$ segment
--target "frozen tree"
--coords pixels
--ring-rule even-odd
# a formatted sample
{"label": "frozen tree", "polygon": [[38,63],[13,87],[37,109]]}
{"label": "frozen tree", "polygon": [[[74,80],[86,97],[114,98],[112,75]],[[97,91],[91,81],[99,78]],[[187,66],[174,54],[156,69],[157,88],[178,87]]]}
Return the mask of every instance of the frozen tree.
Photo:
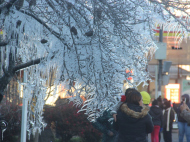
{"label": "frozen tree", "polygon": [[[24,96],[28,99],[30,103],[35,102],[28,110],[29,121],[27,122],[33,127],[28,127],[29,134],[33,132],[40,131],[44,124],[42,120],[42,111],[47,88],[49,81],[50,72],[53,71],[55,76],[53,86],[63,85],[66,90],[68,96],[72,96],[69,101],[74,101],[77,106],[83,103],[80,96],[85,96],[86,100],[83,105],[81,111],[85,111],[90,121],[94,121],[98,117],[99,117],[106,108],[112,108],[119,100],[122,92],[123,80],[127,81],[129,87],[136,87],[141,83],[147,84],[147,80],[151,80],[147,68],[148,61],[149,61],[157,48],[153,29],[160,25],[171,30],[178,31],[182,36],[182,38],[187,38],[189,30],[189,2],[185,2],[176,0],[171,1],[167,0],[1,0],[0,3],[0,25],[3,32],[1,43],[1,62],[4,73],[0,80],[0,93],[2,94],[7,85],[15,73],[24,68],[25,76],[25,81],[20,83],[24,88]],[[128,80],[130,76],[134,80]]]}

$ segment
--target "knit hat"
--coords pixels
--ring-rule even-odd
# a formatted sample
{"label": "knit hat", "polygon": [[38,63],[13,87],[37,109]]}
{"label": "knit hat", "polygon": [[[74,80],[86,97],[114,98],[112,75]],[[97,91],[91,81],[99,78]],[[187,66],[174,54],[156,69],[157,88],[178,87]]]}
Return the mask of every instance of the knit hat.
{"label": "knit hat", "polygon": [[149,104],[151,99],[150,95],[145,91],[140,92],[141,96],[142,94],[143,104]]}

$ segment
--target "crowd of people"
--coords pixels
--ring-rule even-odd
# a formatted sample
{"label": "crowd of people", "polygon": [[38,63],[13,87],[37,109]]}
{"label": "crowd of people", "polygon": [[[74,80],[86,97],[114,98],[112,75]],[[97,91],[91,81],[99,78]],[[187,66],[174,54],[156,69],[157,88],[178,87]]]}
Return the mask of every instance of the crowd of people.
{"label": "crowd of people", "polygon": [[[102,142],[148,142],[148,134],[150,134],[151,142],[160,142],[161,138],[163,138],[165,142],[172,142],[172,130],[173,122],[175,118],[176,113],[178,118],[179,138],[179,142],[183,142],[184,134],[186,137],[187,142],[190,142],[190,110],[189,95],[187,94],[182,95],[182,103],[178,104],[173,103],[173,108],[170,101],[160,96],[156,99],[151,102],[151,98],[149,94],[144,91],[140,92],[133,88],[129,88],[125,91],[125,95],[121,96],[121,101],[117,104],[113,110],[106,109],[102,116],[97,119],[93,124],[94,127],[99,130],[103,133]],[[113,118],[113,122],[109,121]],[[163,134],[163,136],[160,135]]]}

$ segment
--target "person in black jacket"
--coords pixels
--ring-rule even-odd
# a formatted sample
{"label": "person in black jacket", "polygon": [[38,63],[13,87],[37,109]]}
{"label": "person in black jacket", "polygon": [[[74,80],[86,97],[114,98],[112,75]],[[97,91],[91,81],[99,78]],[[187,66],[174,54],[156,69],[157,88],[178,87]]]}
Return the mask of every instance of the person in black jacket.
{"label": "person in black jacket", "polygon": [[[170,101],[166,101],[164,104],[164,109],[163,124],[163,133],[164,141],[167,142],[172,142],[172,128],[174,117],[174,111],[172,107],[171,108],[171,103]],[[182,142],[184,141],[179,141]]]}
{"label": "person in black jacket", "polygon": [[179,136],[179,142],[183,142],[184,136],[185,134],[186,136],[186,138],[188,142],[190,142],[190,126],[188,126],[188,124],[186,120],[179,114],[181,114],[180,107],[183,103],[183,100],[190,109],[189,96],[188,94],[184,94],[183,96],[182,94],[182,101],[180,105],[179,106],[178,108],[177,106],[174,102],[173,107],[174,109],[177,114],[178,118],[178,122]]}
{"label": "person in black jacket", "polygon": [[127,94],[126,99],[126,100],[120,107],[117,113],[117,117],[114,127],[115,125],[115,128],[118,132],[118,134],[116,142],[147,142],[147,141],[146,137],[147,133],[151,133],[153,129],[153,124],[151,118],[152,117],[148,114],[149,110],[149,107],[143,105],[141,93],[136,90],[134,90]]}
{"label": "person in black jacket", "polygon": [[[163,111],[164,110],[163,105],[166,100],[167,102],[167,99],[165,98],[161,99],[163,98],[160,96],[158,98],[157,97],[158,105],[162,110]],[[161,133],[163,130],[162,126],[160,129],[159,136],[159,142],[161,141]]]}
{"label": "person in black jacket", "polygon": [[151,134],[151,142],[159,142],[159,133],[161,126],[162,128],[163,119],[163,115],[162,110],[158,105],[158,101],[156,100],[155,99],[152,103],[152,107],[150,109],[149,114],[151,115],[154,126],[154,129]]}

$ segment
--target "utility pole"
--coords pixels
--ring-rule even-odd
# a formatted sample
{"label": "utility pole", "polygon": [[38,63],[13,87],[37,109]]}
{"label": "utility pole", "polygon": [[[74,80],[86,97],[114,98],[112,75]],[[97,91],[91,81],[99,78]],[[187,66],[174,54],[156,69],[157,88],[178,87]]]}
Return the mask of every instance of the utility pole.
{"label": "utility pole", "polygon": [[160,64],[156,65],[155,76],[155,96],[156,100],[160,95],[161,97],[161,93],[162,79],[162,62],[165,58],[166,60],[166,52],[167,44],[163,42],[163,26],[162,26],[159,31],[159,40],[160,41],[156,42],[158,48],[155,53],[155,59],[159,61],[157,62]]}
{"label": "utility pole", "polygon": [[[159,64],[158,77],[158,96],[157,97],[161,96],[161,92],[162,78],[162,59],[160,59],[158,60]],[[163,42],[163,26],[162,26],[159,31],[159,42]]]}

